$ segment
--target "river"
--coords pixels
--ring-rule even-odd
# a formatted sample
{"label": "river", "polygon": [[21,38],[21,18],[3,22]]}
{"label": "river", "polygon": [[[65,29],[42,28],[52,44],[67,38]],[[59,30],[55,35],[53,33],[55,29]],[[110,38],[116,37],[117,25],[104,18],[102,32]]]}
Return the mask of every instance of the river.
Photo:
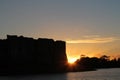
{"label": "river", "polygon": [[100,69],[96,71],[92,71],[80,72],[71,72],[59,74],[48,74],[38,75],[24,76],[0,76],[0,80],[120,80],[120,68],[114,68],[110,69]]}

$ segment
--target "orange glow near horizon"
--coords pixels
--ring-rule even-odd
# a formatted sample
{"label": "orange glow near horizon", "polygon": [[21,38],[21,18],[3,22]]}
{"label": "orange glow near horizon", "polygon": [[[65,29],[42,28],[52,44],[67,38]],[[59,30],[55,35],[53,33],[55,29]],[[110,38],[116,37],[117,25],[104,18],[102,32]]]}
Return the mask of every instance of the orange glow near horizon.
{"label": "orange glow near horizon", "polygon": [[120,54],[120,49],[118,45],[119,43],[118,42],[114,42],[114,45],[113,42],[110,43],[103,43],[105,44],[99,43],[93,43],[95,44],[91,43],[80,43],[82,44],[78,43],[72,44],[71,43],[67,43],[66,46],[66,52],[68,60],[68,62],[72,63],[71,62],[72,60],[70,59],[75,58],[76,58],[76,60],[81,58],[81,55],[84,55],[86,57],[98,57],[98,58],[102,56],[103,55],[111,56],[110,57],[110,59],[117,58],[119,58],[120,56],[119,52]]}
{"label": "orange glow near horizon", "polygon": [[78,59],[76,58],[69,58],[68,61],[68,63],[72,64]]}
{"label": "orange glow near horizon", "polygon": [[[90,45],[86,44],[67,44],[66,47],[66,51],[68,60],[70,63],[72,58],[76,58],[77,59],[75,60],[80,59],[81,55],[84,55],[90,57],[99,57],[103,54],[101,53],[105,54],[102,52],[107,50],[107,49],[103,47],[102,48],[100,44],[88,44]],[[105,55],[107,55],[106,53]],[[100,46],[99,47],[99,45],[100,45]],[[104,46],[105,46],[105,45],[104,44]],[[108,53],[108,55],[109,55],[109,54]],[[110,54],[110,56],[111,56],[111,55]]]}

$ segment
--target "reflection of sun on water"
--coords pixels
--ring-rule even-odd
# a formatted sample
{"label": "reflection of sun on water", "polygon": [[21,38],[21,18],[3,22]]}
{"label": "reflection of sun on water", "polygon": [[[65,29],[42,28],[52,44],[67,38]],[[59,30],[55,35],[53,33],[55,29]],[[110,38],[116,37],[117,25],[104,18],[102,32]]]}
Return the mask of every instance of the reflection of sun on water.
{"label": "reflection of sun on water", "polygon": [[70,58],[69,60],[68,58],[68,62],[71,64],[72,64],[78,59],[74,58]]}

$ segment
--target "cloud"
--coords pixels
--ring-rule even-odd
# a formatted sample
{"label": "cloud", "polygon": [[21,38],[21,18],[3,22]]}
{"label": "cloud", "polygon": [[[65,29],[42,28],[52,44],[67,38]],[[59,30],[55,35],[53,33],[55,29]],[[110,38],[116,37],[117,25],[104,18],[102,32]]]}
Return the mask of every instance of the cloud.
{"label": "cloud", "polygon": [[86,38],[97,38],[101,36],[99,35],[86,35],[82,37]]}
{"label": "cloud", "polygon": [[112,42],[118,40],[119,40],[119,39],[112,37],[108,37],[106,38],[94,38],[86,39],[74,40],[68,40],[65,42],[70,43],[105,43]]}

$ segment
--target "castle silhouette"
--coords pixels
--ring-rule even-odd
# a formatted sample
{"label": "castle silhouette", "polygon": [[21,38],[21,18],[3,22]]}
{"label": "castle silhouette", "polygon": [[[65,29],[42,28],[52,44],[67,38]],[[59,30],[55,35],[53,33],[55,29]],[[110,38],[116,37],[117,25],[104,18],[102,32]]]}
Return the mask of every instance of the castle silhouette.
{"label": "castle silhouette", "polygon": [[61,72],[66,70],[67,64],[66,48],[66,44],[65,41],[55,41],[52,39],[43,38],[35,39],[21,36],[11,35],[7,35],[7,39],[1,39],[0,42],[0,73],[3,74],[8,74],[25,73],[30,73],[53,72]]}

